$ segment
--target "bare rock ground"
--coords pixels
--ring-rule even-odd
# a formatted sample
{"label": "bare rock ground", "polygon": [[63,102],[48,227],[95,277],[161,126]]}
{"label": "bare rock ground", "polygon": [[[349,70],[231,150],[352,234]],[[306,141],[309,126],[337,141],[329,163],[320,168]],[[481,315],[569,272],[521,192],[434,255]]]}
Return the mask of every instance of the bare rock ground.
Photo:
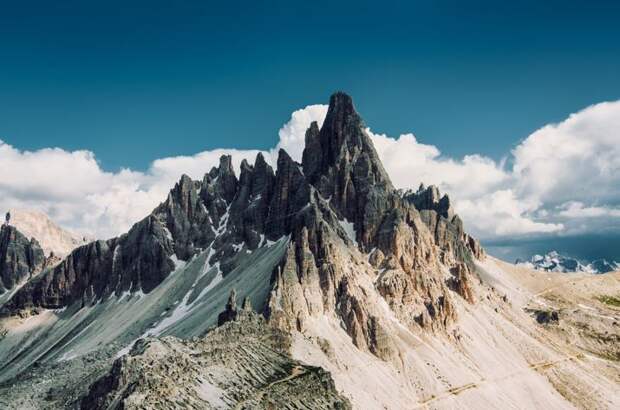
{"label": "bare rock ground", "polygon": [[350,409],[348,401],[337,392],[331,376],[321,368],[306,365],[292,359],[288,352],[290,341],[288,335],[267,325],[262,317],[244,309],[232,320],[208,333],[207,337],[184,340],[173,337],[139,339],[135,344],[130,353],[116,360],[110,371],[91,386],[89,393],[81,400],[81,409],[156,409],[179,408],[212,409],[228,408],[239,409]]}

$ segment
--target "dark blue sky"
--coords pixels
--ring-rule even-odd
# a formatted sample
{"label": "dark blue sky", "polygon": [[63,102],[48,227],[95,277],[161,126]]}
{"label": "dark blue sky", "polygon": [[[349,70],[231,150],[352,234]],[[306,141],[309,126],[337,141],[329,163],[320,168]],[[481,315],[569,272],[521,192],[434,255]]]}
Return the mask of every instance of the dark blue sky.
{"label": "dark blue sky", "polygon": [[479,1],[337,2],[331,1],[291,2],[89,1],[1,1],[0,17],[0,139],[25,150],[58,145],[66,149],[92,149],[107,170],[125,166],[143,169],[155,158],[192,153],[216,147],[267,148],[276,144],[278,130],[293,110],[312,103],[326,102],[330,93],[339,88],[352,94],[360,111],[373,130],[395,135],[413,131],[421,141],[437,145],[445,154],[458,156],[476,152],[498,158],[535,129],[595,102],[620,98],[620,2],[588,1]]}

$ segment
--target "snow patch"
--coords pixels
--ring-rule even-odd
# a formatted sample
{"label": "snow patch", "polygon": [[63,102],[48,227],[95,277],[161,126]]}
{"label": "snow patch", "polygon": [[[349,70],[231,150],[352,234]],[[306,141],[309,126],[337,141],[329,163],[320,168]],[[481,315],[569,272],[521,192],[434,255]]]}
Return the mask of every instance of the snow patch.
{"label": "snow patch", "polygon": [[187,262],[182,260],[179,260],[175,253],[169,256],[170,260],[173,262],[174,266],[173,272],[170,273],[172,274],[185,267],[185,266]]}
{"label": "snow patch", "polygon": [[357,248],[358,245],[356,239],[356,232],[354,227],[354,223],[350,222],[345,218],[346,219],[340,220],[338,221],[340,225],[343,229],[347,235],[350,240],[354,243]]}
{"label": "snow patch", "polygon": [[251,202],[251,204],[255,204],[257,202],[262,198],[262,194],[259,193],[259,194],[254,197]]}
{"label": "snow patch", "polygon": [[201,399],[207,402],[213,407],[217,409],[224,409],[229,407],[222,399],[225,393],[225,391],[211,383],[203,379],[200,379],[200,385],[196,389],[197,393]]}
{"label": "snow patch", "polygon": [[227,227],[230,215],[230,209],[231,205],[228,205],[226,209],[225,213],[220,220],[220,222],[217,231],[217,235],[220,235],[225,232]]}
{"label": "snow patch", "polygon": [[58,362],[69,361],[79,356],[76,354],[72,354],[72,349],[70,349],[61,356],[57,361]]}
{"label": "snow patch", "polygon": [[279,237],[276,241],[266,240],[266,247],[269,248],[270,248],[281,241],[285,236]]}
{"label": "snow patch", "polygon": [[164,225],[162,223],[162,227],[166,236],[167,239],[171,241],[173,241],[173,238],[171,233],[168,228]]}
{"label": "snow patch", "polygon": [[[145,332],[142,337],[157,336],[161,335],[165,330],[174,324],[182,320],[191,313],[201,298],[223,280],[222,272],[220,268],[219,261],[212,265],[208,262],[215,251],[210,247],[209,254],[206,259],[205,264],[200,275],[196,279],[190,289],[169,316],[165,317],[153,327]],[[217,274],[210,282],[190,304],[189,299],[193,292],[191,291],[202,277],[213,268],[217,269]]]}

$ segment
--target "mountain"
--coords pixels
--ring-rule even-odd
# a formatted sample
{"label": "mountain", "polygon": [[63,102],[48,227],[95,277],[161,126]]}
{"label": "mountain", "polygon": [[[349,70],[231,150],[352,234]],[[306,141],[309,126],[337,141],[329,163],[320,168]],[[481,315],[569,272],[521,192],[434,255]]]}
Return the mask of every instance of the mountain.
{"label": "mountain", "polygon": [[599,274],[620,270],[620,263],[613,261],[608,261],[604,259],[595,260],[591,262],[581,261],[575,258],[562,255],[555,251],[551,251],[544,255],[535,255],[528,261],[517,260],[515,263],[532,269],[556,272],[583,272]]}
{"label": "mountain", "polygon": [[88,242],[87,238],[81,237],[62,228],[56,224],[45,214],[35,210],[13,209],[10,211],[11,217],[10,223],[29,239],[35,238],[47,256],[52,252],[57,256],[63,257],[69,254],[75,248]]}
{"label": "mountain", "polygon": [[52,255],[46,257],[43,250],[35,238],[29,239],[15,227],[4,223],[0,228],[0,305],[4,303],[11,298],[13,294],[17,292],[21,286],[41,272],[59,262],[59,258]]}
{"label": "mountain", "polygon": [[[306,133],[301,164],[280,149],[275,169],[259,154],[253,164],[243,161],[237,177],[227,155],[199,181],[183,175],[162,203],[124,235],[79,246],[58,264],[28,278],[0,307],[0,405],[10,408],[130,408],[187,406],[197,408],[379,408],[614,408],[620,404],[615,362],[620,356],[619,316],[610,303],[620,286],[610,278],[584,274],[577,280],[518,267],[488,257],[477,241],[467,234],[448,197],[432,186],[405,192],[395,189],[376,152],[350,96],[339,92],[331,96],[324,124],[312,123]],[[237,309],[237,297],[245,303]]]}

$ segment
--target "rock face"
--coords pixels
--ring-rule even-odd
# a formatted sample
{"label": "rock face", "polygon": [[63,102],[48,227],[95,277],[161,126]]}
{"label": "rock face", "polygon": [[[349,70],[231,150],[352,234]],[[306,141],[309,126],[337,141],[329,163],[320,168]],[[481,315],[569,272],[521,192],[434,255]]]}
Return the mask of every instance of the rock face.
{"label": "rock face", "polygon": [[[447,196],[440,198],[436,188],[423,189],[416,193],[404,194],[394,188],[379,159],[349,96],[342,93],[332,95],[325,121],[321,129],[313,123],[307,131],[301,173],[287,161],[283,163],[290,174],[284,186],[297,186],[298,202],[307,204],[291,224],[291,243],[286,257],[277,272],[272,300],[268,307],[268,315],[273,321],[291,329],[303,330],[305,321],[312,316],[336,313],[357,346],[384,357],[390,356],[389,338],[383,337],[386,324],[381,322],[378,307],[369,302],[360,271],[366,271],[359,253],[343,250],[342,243],[368,255],[374,269],[367,273],[375,277],[375,286],[401,321],[412,326],[440,330],[457,318],[451,300],[456,294],[473,303],[473,258],[485,257],[477,241],[464,233],[462,223],[453,213]],[[280,177],[281,165],[279,161],[276,179]],[[360,265],[352,270],[351,264]]]}
{"label": "rock face", "polygon": [[91,303],[113,293],[131,289],[135,291],[141,289],[148,291],[152,289],[171,272],[174,266],[169,256],[173,253],[171,241],[167,238],[163,227],[154,217],[150,216],[137,224],[126,235],[106,241],[100,240],[77,248],[59,264],[23,286],[3,308],[5,312],[12,312],[35,307],[40,307],[53,309],[65,307],[77,302],[84,304]]}
{"label": "rock face", "polygon": [[266,219],[272,214],[272,221],[286,226],[286,222],[271,210],[272,204],[272,192],[276,186],[276,179],[272,169],[259,153],[254,166],[243,163],[240,180],[236,177],[232,169],[231,156],[222,156],[219,167],[211,169],[202,181],[194,181],[184,175],[170,192],[166,200],[155,209],[152,214],[134,225],[127,234],[105,241],[99,240],[77,248],[55,268],[25,286],[3,307],[6,314],[34,307],[59,308],[78,302],[84,304],[93,303],[110,295],[130,291],[149,292],[162,282],[174,269],[176,260],[187,260],[207,248],[214,249],[210,261],[211,265],[218,263],[225,274],[234,268],[230,261],[236,252],[242,249],[255,249],[267,239],[283,234],[280,228],[266,229]]}
{"label": "rock face", "polygon": [[0,294],[4,293],[12,289],[23,281],[28,279],[40,272],[46,265],[46,259],[43,251],[35,239],[29,240],[13,226],[5,224],[0,227]]}
{"label": "rock face", "polygon": [[415,206],[420,212],[421,217],[433,235],[436,243],[440,248],[446,251],[450,254],[454,254],[458,260],[467,260],[468,256],[468,252],[478,259],[484,258],[484,252],[478,242],[473,238],[464,232],[463,224],[459,216],[454,213],[449,197],[444,194],[441,198],[438,188],[432,185],[426,188],[421,184],[416,193],[409,191],[404,194],[404,198]]}
{"label": "rock face", "polygon": [[232,319],[209,333],[205,338],[185,341],[170,337],[159,339],[142,339],[136,342],[129,354],[116,360],[110,371],[91,386],[88,394],[81,401],[80,408],[89,410],[106,409],[179,408],[296,409],[351,409],[349,402],[337,392],[331,376],[321,368],[304,365],[292,359],[287,351],[290,341],[287,334],[269,326],[262,317],[249,312]]}

